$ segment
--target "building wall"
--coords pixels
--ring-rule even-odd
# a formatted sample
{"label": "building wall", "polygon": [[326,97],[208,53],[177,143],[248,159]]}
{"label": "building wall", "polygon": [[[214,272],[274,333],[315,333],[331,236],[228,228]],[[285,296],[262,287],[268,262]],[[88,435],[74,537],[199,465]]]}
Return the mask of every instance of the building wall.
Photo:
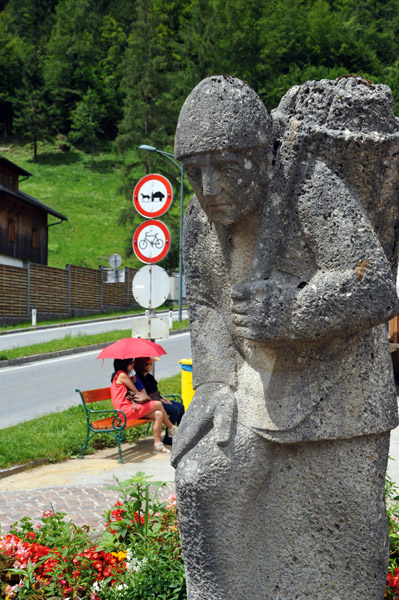
{"label": "building wall", "polygon": [[11,167],[6,165],[2,162],[1,166],[0,175],[0,184],[13,190],[14,191],[18,191],[19,180],[18,173]]}
{"label": "building wall", "polygon": [[14,266],[23,267],[24,261],[0,254],[0,264],[11,266]]}
{"label": "building wall", "polygon": [[[5,192],[0,192],[0,254],[24,261],[30,261],[38,264],[47,265],[47,244],[48,240],[47,221],[47,213],[36,209],[14,199]],[[10,224],[14,223],[14,235],[10,235]]]}

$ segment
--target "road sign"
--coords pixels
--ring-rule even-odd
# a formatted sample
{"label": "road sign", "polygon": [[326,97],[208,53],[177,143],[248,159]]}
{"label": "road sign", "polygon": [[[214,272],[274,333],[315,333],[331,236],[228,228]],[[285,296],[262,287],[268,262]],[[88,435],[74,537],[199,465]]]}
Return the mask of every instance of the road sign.
{"label": "road sign", "polygon": [[119,254],[113,253],[109,259],[109,263],[111,267],[115,269],[119,267],[121,265],[122,261],[121,257]]}
{"label": "road sign", "polygon": [[132,286],[132,292],[135,299],[139,304],[145,308],[149,308],[154,309],[163,304],[169,295],[170,287],[169,277],[166,271],[157,265],[146,265],[146,266],[137,271],[133,279]]}
{"label": "road sign", "polygon": [[132,320],[132,337],[140,337],[146,339],[165,339],[169,338],[169,317],[137,317]]}
{"label": "road sign", "polygon": [[133,192],[133,203],[138,213],[145,218],[156,218],[166,213],[169,209],[173,200],[173,189],[168,179],[160,174],[149,174],[142,178],[136,185]]}
{"label": "road sign", "polygon": [[132,244],[135,255],[143,262],[149,264],[153,264],[165,258],[170,248],[171,239],[169,230],[165,224],[157,220],[150,220],[141,224],[136,230],[133,236],[133,240]]}

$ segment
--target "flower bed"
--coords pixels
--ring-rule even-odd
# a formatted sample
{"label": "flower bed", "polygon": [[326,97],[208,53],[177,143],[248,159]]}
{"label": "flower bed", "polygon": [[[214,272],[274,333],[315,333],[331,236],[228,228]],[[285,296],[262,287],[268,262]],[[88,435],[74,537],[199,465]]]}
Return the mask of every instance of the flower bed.
{"label": "flower bed", "polygon": [[387,513],[388,518],[389,536],[389,558],[386,591],[384,597],[390,600],[399,600],[399,502],[398,490],[389,476],[386,476],[386,483]]}
{"label": "flower bed", "polygon": [[0,569],[1,597],[12,600],[49,598],[53,600],[132,600],[156,598],[162,600],[182,600],[186,599],[184,570],[177,521],[175,496],[170,496],[168,504],[157,501],[157,491],[165,484],[154,482],[156,491],[150,495],[148,477],[139,472],[135,477],[110,487],[120,492],[121,499],[106,514],[106,526],[96,544],[93,540],[93,534],[87,526],[79,528],[70,521],[66,521],[63,513],[44,512],[40,524],[34,526],[30,518],[25,518],[15,524],[9,534],[0,537]]}
{"label": "flower bed", "polygon": [[[157,482],[150,482],[157,490],[151,494],[149,478],[140,472],[134,477],[110,487],[120,493],[121,498],[106,514],[106,524],[99,540],[95,544],[93,534],[87,526],[79,528],[70,521],[66,521],[63,513],[44,512],[40,524],[34,526],[30,518],[25,518],[15,524],[9,534],[0,537],[0,597],[10,600],[140,600],[186,600],[185,579],[176,512],[176,500],[174,495],[170,496],[168,504],[157,501],[157,492],[164,484]],[[389,600],[399,600],[399,498],[398,491],[388,476],[386,490],[388,509],[388,521],[390,541],[390,553],[385,597]]]}

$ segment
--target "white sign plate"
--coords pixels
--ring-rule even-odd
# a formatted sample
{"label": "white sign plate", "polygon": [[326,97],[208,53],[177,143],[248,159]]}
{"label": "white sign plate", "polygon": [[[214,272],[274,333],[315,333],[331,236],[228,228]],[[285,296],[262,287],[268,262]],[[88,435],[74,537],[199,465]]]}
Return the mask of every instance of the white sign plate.
{"label": "white sign plate", "polygon": [[169,277],[166,271],[157,265],[147,265],[141,268],[135,275],[132,284],[132,293],[135,299],[142,307],[154,309],[163,304],[168,297],[170,290],[170,286]]}
{"label": "white sign plate", "polygon": [[173,190],[171,184],[167,178],[159,174],[149,174],[142,178],[135,187],[133,193],[133,203],[138,213],[145,218],[156,218],[167,212],[172,204],[173,198]]}
{"label": "white sign plate", "polygon": [[114,254],[113,253],[109,259],[109,261],[110,267],[114,268],[118,268],[121,265],[122,261],[121,257],[119,254],[115,253]]}
{"label": "white sign plate", "polygon": [[132,333],[132,337],[139,337],[145,339],[167,339],[169,336],[169,317],[139,317],[134,319],[133,318]]}

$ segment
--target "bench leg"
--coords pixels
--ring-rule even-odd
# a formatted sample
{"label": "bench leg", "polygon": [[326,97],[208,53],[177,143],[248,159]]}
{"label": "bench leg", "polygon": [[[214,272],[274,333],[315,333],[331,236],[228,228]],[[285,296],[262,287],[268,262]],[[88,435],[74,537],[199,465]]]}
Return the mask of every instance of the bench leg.
{"label": "bench leg", "polygon": [[124,461],[122,457],[122,453],[121,444],[124,440],[126,436],[125,435],[125,431],[121,431],[123,432],[117,433],[116,438],[118,446],[119,458],[119,463],[124,464]]}
{"label": "bench leg", "polygon": [[100,433],[110,434],[116,441],[118,445],[119,459],[120,463],[124,464],[124,461],[122,457],[122,453],[121,444],[125,439],[126,435],[124,430],[120,430],[115,433],[112,431],[94,431],[90,436],[88,431],[87,434],[86,439],[82,447],[81,453],[79,459],[84,459],[84,453],[86,449],[91,438]]}
{"label": "bench leg", "polygon": [[84,453],[87,447],[88,443],[88,442],[90,438],[88,434],[88,432],[86,438],[86,439],[82,447],[81,453],[79,457],[77,458],[82,459],[84,458]]}

